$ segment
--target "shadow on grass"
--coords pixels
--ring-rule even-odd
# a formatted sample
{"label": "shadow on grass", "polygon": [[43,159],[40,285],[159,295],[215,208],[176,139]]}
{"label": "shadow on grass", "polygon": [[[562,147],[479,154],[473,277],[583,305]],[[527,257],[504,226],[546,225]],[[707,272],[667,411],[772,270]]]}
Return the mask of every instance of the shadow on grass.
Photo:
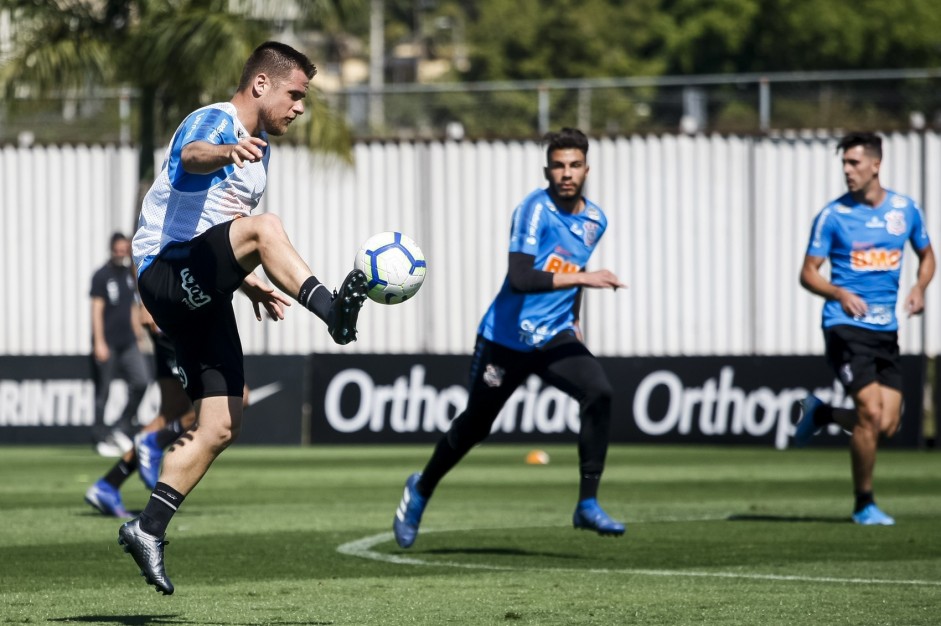
{"label": "shadow on grass", "polygon": [[584,557],[580,555],[532,551],[514,548],[491,548],[483,547],[479,548],[469,547],[459,547],[455,548],[442,548],[422,550],[421,552],[425,554],[436,555],[477,555],[500,556],[537,557],[542,557],[562,559],[583,559]]}
{"label": "shadow on grass", "polygon": [[850,518],[846,516],[794,516],[778,515],[734,514],[726,518],[727,521],[743,521],[776,522],[801,523],[802,522],[846,524],[851,522]]}
{"label": "shadow on grass", "polygon": [[[199,624],[203,626],[252,626],[256,623],[218,622],[207,622],[203,621],[197,622],[174,615],[84,615],[49,619],[49,621],[70,623],[74,622],[85,623],[93,623],[116,624],[123,626],[158,626],[168,624]],[[266,623],[278,626],[330,626],[335,623],[331,621],[317,622],[299,622],[277,621]]]}
{"label": "shadow on grass", "polygon": [[186,624],[193,623],[185,619],[179,619],[179,615],[85,615],[83,616],[74,616],[58,618],[53,618],[48,621],[55,622],[66,622],[118,624],[124,626],[146,626],[166,624]]}

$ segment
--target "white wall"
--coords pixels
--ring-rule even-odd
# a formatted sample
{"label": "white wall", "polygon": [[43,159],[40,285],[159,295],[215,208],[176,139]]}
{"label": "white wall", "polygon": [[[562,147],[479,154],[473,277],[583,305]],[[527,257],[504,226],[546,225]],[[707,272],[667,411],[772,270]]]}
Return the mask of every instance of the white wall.
{"label": "white wall", "polygon": [[[599,355],[814,354],[822,351],[819,317],[821,301],[800,289],[797,278],[813,215],[829,200],[845,191],[832,137],[755,138],[712,136],[636,136],[592,141],[587,194],[608,212],[609,229],[590,268],[609,267],[631,286],[627,291],[587,293],[584,315],[588,344]],[[543,148],[534,142],[363,143],[355,147],[355,166],[349,167],[293,147],[275,147],[270,164],[268,191],[261,208],[280,214],[294,243],[323,282],[336,285],[348,271],[359,244],[375,231],[398,229],[412,236],[422,247],[429,261],[428,278],[416,300],[388,307],[368,302],[360,317],[360,341],[343,348],[332,345],[320,322],[295,304],[285,321],[256,323],[244,298],[235,299],[247,353],[302,353],[316,351],[470,353],[478,320],[504,277],[510,212],[525,194],[542,184]],[[130,231],[135,218],[136,156],[132,149],[107,147],[0,148],[0,262],[4,268],[5,296],[0,304],[0,354],[79,354],[89,351],[89,277],[107,258],[111,231]],[[932,239],[941,242],[941,182],[929,176],[921,199],[922,145],[917,133],[886,136],[883,184],[923,201]],[[941,352],[939,282],[929,288],[926,343],[929,354]],[[920,351],[922,318],[902,319],[901,341],[905,352]],[[928,173],[941,166],[941,136],[929,133],[924,148]],[[902,296],[912,283],[916,259],[907,253]]]}

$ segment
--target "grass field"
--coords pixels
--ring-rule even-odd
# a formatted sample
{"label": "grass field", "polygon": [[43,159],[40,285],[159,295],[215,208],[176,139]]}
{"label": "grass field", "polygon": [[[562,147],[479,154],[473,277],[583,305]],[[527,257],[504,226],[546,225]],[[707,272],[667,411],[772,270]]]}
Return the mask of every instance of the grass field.
{"label": "grass field", "polygon": [[[899,520],[897,527],[864,528],[849,524],[851,493],[847,450],[778,451],[752,448],[613,446],[600,499],[611,514],[629,523],[624,538],[604,538],[570,528],[576,481],[574,446],[549,447],[549,466],[524,466],[525,447],[486,445],[475,450],[444,482],[426,512],[422,533],[412,550],[398,550],[389,531],[405,476],[421,467],[431,447],[252,448],[235,446],[221,457],[169,526],[166,564],[177,593],[165,598],[144,583],[131,559],[116,545],[117,520],[101,517],[81,501],[85,488],[110,465],[83,447],[0,447],[0,624],[238,625],[493,624],[941,624],[941,454],[928,452],[883,452],[877,472],[879,503]],[[127,507],[141,509],[149,495],[135,476],[123,488]]]}

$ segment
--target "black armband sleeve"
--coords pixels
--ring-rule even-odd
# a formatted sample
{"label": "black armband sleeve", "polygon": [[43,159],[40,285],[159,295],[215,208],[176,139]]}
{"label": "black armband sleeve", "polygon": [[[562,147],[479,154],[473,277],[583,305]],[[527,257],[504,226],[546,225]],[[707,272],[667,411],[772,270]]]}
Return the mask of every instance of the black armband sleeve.
{"label": "black armband sleeve", "polygon": [[540,270],[534,268],[535,256],[519,252],[509,252],[508,274],[509,282],[514,291],[525,293],[544,292],[553,290],[553,273]]}

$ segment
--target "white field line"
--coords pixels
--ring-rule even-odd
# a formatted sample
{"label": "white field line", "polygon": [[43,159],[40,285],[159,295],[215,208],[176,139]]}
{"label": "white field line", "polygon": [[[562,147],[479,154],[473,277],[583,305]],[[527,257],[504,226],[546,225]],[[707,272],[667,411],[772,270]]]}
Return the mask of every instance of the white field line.
{"label": "white field line", "polygon": [[[464,563],[452,561],[428,561],[414,557],[378,552],[372,549],[376,546],[394,540],[393,532],[383,532],[337,546],[337,552],[350,556],[401,565],[427,566],[496,571],[521,571],[611,574],[646,576],[705,578],[804,582],[862,585],[893,585],[941,587],[941,580],[852,578],[746,573],[726,571],[667,570],[630,568],[618,569],[594,568],[587,569],[518,567],[478,563]],[[459,532],[471,530],[506,530],[497,528],[421,530],[423,535],[435,532]],[[726,518],[704,518],[710,520]]]}

